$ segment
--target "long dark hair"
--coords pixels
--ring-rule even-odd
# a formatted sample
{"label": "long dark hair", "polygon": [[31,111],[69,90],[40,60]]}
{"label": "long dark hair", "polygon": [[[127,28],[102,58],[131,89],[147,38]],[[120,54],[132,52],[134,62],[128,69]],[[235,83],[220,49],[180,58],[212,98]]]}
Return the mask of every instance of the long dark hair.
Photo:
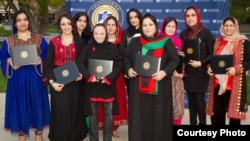
{"label": "long dark hair", "polygon": [[[74,21],[71,15],[67,13],[63,12],[65,13],[60,14],[58,17],[57,21],[57,25],[61,33],[61,30],[60,23],[63,17],[68,18],[66,19],[70,20],[71,24],[70,24],[72,27],[73,29],[74,25]],[[73,31],[72,30],[72,32],[73,32]]]}
{"label": "long dark hair", "polygon": [[85,28],[82,34],[82,35],[79,36],[83,37],[85,40],[85,38],[90,39],[88,38],[92,37],[92,30],[89,18],[86,12],[78,12],[78,14],[77,12],[73,18],[75,23],[75,24],[73,32],[77,34],[77,30],[76,23],[79,19],[80,17],[85,16],[87,21],[86,27]]}
{"label": "long dark hair", "polygon": [[128,13],[127,11],[126,19],[129,26],[132,27],[131,23],[130,22],[129,14],[132,12],[135,12],[136,13],[138,18],[140,22],[140,26],[142,21],[142,16],[141,12],[137,9],[136,8],[132,8],[130,9],[129,9]]}
{"label": "long dark hair", "polygon": [[28,30],[31,31],[32,31],[30,20],[28,14],[26,13],[27,12],[21,9],[17,11],[16,11],[13,16],[12,27],[12,33],[15,34],[17,33],[17,29],[16,24],[17,20],[17,16],[21,14],[25,14],[29,23]]}

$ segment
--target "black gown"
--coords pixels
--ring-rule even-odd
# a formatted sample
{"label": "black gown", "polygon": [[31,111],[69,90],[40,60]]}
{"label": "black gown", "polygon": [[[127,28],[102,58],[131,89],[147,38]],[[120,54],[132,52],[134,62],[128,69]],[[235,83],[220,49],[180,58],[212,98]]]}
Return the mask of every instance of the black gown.
{"label": "black gown", "polygon": [[[72,83],[66,84],[61,92],[56,92],[50,85],[51,114],[51,118],[49,134],[49,139],[53,141],[82,141],[87,135],[87,127],[85,122],[84,109],[84,98],[83,87],[82,82],[78,81],[73,81]],[[44,67],[44,72],[43,77],[45,84],[47,84],[50,79],[56,80],[52,70],[57,66],[54,65],[55,57],[55,44],[50,42]],[[75,50],[75,60],[78,58],[82,49],[85,45],[82,39],[78,36],[74,36]],[[59,37],[56,44],[60,44]],[[65,47],[65,50],[70,51],[66,49],[70,47]],[[69,55],[69,51],[65,54]],[[79,67],[79,64],[76,65]],[[70,60],[66,60],[66,62]]]}
{"label": "black gown", "polygon": [[[146,94],[141,94],[138,89],[138,76],[130,79],[130,88],[128,100],[128,123],[129,141],[173,141],[173,128],[172,124],[173,118],[172,92],[171,76],[173,72],[177,66],[179,61],[176,49],[169,39],[164,46],[163,54],[161,60],[160,70],[164,70],[168,75],[162,79],[159,83],[159,92],[158,96]],[[140,37],[132,39],[129,48],[128,54],[125,58],[125,67],[126,73],[132,67],[134,62],[133,60],[133,56],[141,52],[142,45],[140,42]]]}

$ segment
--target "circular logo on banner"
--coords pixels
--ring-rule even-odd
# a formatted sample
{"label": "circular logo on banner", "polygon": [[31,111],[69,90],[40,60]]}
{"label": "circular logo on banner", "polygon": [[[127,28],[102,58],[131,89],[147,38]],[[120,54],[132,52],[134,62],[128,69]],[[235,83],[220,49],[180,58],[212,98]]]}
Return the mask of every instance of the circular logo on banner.
{"label": "circular logo on banner", "polygon": [[94,3],[89,9],[88,14],[91,18],[92,24],[93,26],[98,23],[102,23],[108,18],[106,17],[112,16],[116,17],[122,27],[123,21],[123,13],[122,9],[119,5],[119,4],[114,1],[110,0],[102,0]]}

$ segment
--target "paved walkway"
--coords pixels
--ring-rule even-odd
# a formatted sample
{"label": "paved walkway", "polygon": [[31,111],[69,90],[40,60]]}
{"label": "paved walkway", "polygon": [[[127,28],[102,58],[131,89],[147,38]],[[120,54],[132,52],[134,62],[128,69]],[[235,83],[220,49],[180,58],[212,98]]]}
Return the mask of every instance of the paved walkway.
{"label": "paved walkway", "polygon": [[[17,141],[17,137],[15,136],[11,136],[11,134],[9,132],[4,130],[4,117],[5,95],[4,93],[0,93],[0,140],[3,141]],[[123,125],[119,127],[118,131],[120,135],[120,137],[118,138],[114,138],[113,136],[113,141],[128,141],[127,130],[127,125]],[[184,125],[188,125],[189,121],[188,114],[188,109],[185,109],[185,115],[184,113],[183,123]],[[247,120],[243,121],[242,120],[242,124],[250,124],[250,111],[248,111],[247,116]],[[44,131],[43,137],[44,135],[44,141],[49,141],[48,136],[47,138],[48,133],[48,129]],[[29,139],[26,141],[35,141],[34,136],[35,135],[31,133],[31,135]],[[209,117],[207,117],[208,123],[209,124],[210,124]],[[83,141],[89,141],[89,139],[87,138]],[[250,105],[249,108],[247,109],[250,109]]]}

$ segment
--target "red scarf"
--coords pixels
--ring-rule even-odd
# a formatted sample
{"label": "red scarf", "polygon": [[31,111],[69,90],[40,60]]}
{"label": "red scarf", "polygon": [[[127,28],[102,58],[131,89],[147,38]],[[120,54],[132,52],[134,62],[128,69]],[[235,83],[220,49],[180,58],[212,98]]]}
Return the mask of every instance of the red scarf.
{"label": "red scarf", "polygon": [[[167,41],[165,37],[159,38],[155,40],[150,42],[146,40],[141,37],[140,36],[140,41],[143,46],[142,49],[143,51],[143,48],[147,48],[147,45],[150,44],[150,47],[147,49],[153,49],[152,56],[154,57],[161,58],[163,53],[164,48],[163,47]],[[157,81],[151,78],[153,77],[146,78],[146,77],[139,76],[139,90],[141,93],[148,94],[158,95],[158,81]],[[143,85],[143,80],[141,79],[148,79],[148,81],[147,85]],[[146,54],[141,54],[144,55]]]}

